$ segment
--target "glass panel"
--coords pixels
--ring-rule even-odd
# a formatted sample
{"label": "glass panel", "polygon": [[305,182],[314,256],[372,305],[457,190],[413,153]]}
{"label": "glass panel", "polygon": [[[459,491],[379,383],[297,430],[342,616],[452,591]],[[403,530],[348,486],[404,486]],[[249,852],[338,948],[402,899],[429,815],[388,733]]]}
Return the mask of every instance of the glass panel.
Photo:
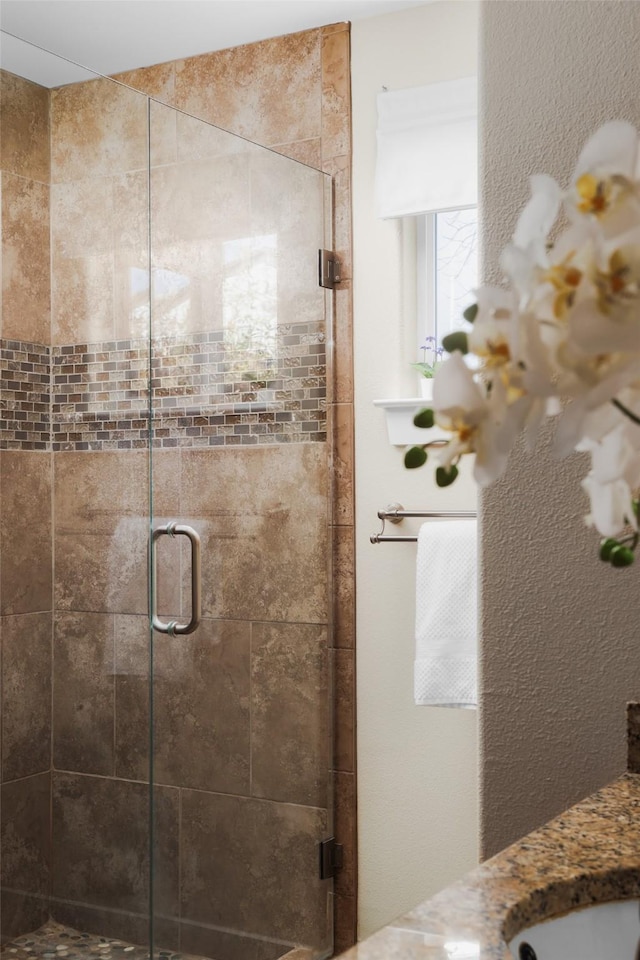
{"label": "glass panel", "polygon": [[[187,636],[154,635],[154,780],[158,792],[155,823],[156,945],[174,947],[179,936],[180,951],[221,960],[272,960],[302,946],[316,958],[331,953],[331,881],[318,879],[318,843],[331,834],[329,617],[329,448],[326,416],[327,344],[330,339],[325,312],[325,295],[318,284],[318,249],[329,244],[325,228],[329,177],[155,102],[151,104],[151,242],[154,430],[153,475],[156,524],[176,519],[195,528],[202,541],[202,624]],[[191,614],[190,551],[184,537],[159,541],[157,586],[160,612],[167,621],[187,622]],[[179,851],[167,826],[162,805],[180,796]],[[171,869],[179,856],[179,881]]]}
{"label": "glass panel", "polygon": [[[3,941],[28,937],[36,954],[106,958],[125,947],[110,946],[105,937],[141,945],[136,957],[148,953],[149,911],[149,755],[146,716],[149,682],[147,541],[149,525],[148,101],[144,96],[13,39],[3,38],[3,71],[0,75],[3,271],[0,549],[2,554],[0,623],[2,630],[2,877],[1,920]],[[171,832],[171,802],[166,803],[167,835]]]}

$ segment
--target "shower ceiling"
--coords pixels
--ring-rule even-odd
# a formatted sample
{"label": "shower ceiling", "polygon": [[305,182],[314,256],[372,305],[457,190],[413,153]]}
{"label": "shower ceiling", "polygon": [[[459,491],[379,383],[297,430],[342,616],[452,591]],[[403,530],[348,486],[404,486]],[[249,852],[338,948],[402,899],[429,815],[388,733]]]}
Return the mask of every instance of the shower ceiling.
{"label": "shower ceiling", "polygon": [[[1,0],[0,27],[7,32],[106,75],[243,44],[340,21],[354,20],[424,4],[426,0]],[[47,87],[53,87],[78,80],[77,73],[58,61],[25,63],[26,51],[6,44],[2,50],[3,67]]]}

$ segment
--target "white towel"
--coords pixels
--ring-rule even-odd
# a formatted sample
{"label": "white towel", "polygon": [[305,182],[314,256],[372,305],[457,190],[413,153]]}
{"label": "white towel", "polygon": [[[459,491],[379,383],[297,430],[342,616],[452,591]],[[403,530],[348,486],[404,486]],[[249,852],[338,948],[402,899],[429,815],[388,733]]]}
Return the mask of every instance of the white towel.
{"label": "white towel", "polygon": [[416,582],[416,651],[414,669],[414,698],[416,704],[471,708],[477,705],[477,524],[473,518],[423,523],[418,535]]}

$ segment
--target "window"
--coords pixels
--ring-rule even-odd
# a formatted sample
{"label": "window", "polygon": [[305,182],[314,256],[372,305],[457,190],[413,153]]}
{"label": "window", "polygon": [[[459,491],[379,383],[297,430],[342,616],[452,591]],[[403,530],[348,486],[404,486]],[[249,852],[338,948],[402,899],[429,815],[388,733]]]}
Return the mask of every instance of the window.
{"label": "window", "polygon": [[418,217],[417,244],[418,263],[417,270],[418,335],[420,346],[427,336],[434,336],[439,345],[446,334],[464,326],[463,311],[475,301],[473,292],[478,284],[478,223],[477,206],[458,209],[445,210]]}

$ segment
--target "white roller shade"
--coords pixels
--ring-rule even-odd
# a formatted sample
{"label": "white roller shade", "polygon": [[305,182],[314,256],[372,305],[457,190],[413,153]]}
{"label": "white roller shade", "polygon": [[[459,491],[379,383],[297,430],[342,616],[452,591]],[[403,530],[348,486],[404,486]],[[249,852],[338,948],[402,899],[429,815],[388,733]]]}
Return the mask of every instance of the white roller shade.
{"label": "white roller shade", "polygon": [[399,217],[477,204],[477,81],[476,76],[425,86],[378,94],[377,160],[376,175],[376,213],[379,218]]}

